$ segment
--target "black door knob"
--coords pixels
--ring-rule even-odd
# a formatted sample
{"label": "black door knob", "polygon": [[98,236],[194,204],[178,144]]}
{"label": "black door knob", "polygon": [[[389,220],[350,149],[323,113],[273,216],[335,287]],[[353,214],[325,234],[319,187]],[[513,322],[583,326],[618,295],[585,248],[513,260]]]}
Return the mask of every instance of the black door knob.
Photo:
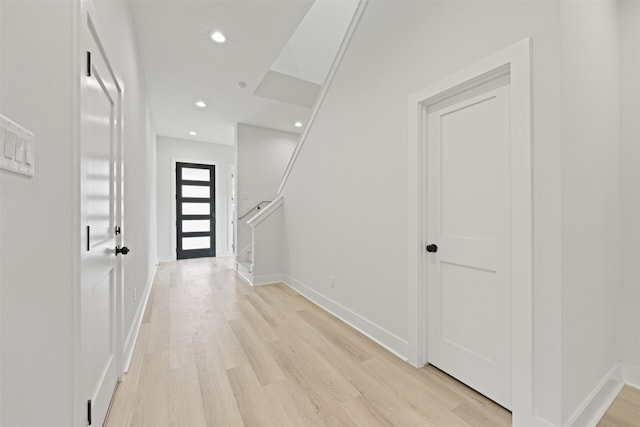
{"label": "black door knob", "polygon": [[121,246],[116,246],[115,253],[116,251],[116,256],[119,254],[126,255],[130,252],[129,248],[125,246],[121,248],[119,247]]}
{"label": "black door knob", "polygon": [[426,251],[432,253],[433,253],[437,252],[438,248],[437,245],[433,244],[430,244],[426,246]]}

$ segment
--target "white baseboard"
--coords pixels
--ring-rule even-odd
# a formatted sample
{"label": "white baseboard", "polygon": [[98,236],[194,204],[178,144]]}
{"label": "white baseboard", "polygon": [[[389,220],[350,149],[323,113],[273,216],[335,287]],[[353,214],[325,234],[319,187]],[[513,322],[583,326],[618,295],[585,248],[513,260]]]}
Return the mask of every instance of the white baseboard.
{"label": "white baseboard", "polygon": [[[177,259],[175,255],[161,255],[156,258],[156,264],[160,263],[177,261]],[[234,255],[230,252],[228,251],[224,251],[216,255],[216,257],[230,257]]]}
{"label": "white baseboard", "polygon": [[403,360],[407,362],[408,346],[408,342],[395,335],[342,305],[326,296],[321,294],[288,275],[282,277],[284,283],[318,306],[325,310],[360,332]]}
{"label": "white baseboard", "polygon": [[640,367],[625,364],[621,364],[623,372],[624,380],[625,384],[629,385],[636,388],[640,388]]}
{"label": "white baseboard", "polygon": [[140,303],[134,317],[126,339],[124,345],[124,362],[123,371],[124,373],[128,372],[141,324],[155,278],[157,270],[157,267],[154,265],[147,284],[141,298]]}
{"label": "white baseboard", "polygon": [[566,427],[595,427],[613,402],[624,385],[623,370],[622,366],[616,363],[577,409],[565,424]]}
{"label": "white baseboard", "polygon": [[262,275],[253,277],[253,281],[252,285],[255,286],[265,285],[279,283],[284,282],[284,278],[282,274],[269,274],[267,275]]}

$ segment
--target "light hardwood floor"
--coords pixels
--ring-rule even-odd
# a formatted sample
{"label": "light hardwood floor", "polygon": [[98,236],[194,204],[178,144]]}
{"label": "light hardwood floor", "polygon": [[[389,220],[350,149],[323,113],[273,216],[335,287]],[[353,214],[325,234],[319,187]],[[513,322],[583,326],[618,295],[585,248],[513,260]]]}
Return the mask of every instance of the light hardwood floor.
{"label": "light hardwood floor", "polygon": [[640,426],[640,390],[629,386],[624,387],[612,405],[606,413],[598,425],[598,427],[636,427]]}
{"label": "light hardwood floor", "polygon": [[473,426],[510,426],[511,413],[434,368],[415,369],[282,284],[251,288],[238,278],[227,259],[208,258],[167,263],[160,266],[145,315],[129,372],[117,389],[106,425],[110,427],[217,426]]}
{"label": "light hardwood floor", "polygon": [[[367,338],[317,307],[283,284],[252,288],[239,279],[232,269],[230,259],[209,258],[162,264],[159,268],[139,335],[130,370],[116,392],[106,427],[293,426],[511,426],[511,413],[443,373],[432,367],[417,369],[400,360]],[[599,427],[640,427],[640,390],[626,386],[601,421]]]}

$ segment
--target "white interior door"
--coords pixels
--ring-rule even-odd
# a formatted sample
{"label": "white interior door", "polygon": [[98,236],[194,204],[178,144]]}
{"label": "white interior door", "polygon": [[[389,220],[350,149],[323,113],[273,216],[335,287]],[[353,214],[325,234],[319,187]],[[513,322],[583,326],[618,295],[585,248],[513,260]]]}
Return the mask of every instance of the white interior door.
{"label": "white interior door", "polygon": [[427,116],[427,240],[431,247],[427,247],[428,333],[428,362],[439,368],[507,408],[511,407],[511,312],[509,195],[510,191],[509,154],[509,84],[507,76],[455,96],[430,107]]}
{"label": "white interior door", "polygon": [[81,151],[82,155],[81,176],[83,243],[81,262],[82,280],[81,284],[82,360],[82,398],[87,400],[87,424],[102,426],[119,376],[117,342],[118,282],[118,265],[115,252],[117,241],[115,229],[121,206],[118,200],[118,159],[121,92],[108,64],[95,29],[89,20],[86,24],[84,40],[87,53],[86,72],[82,83]]}

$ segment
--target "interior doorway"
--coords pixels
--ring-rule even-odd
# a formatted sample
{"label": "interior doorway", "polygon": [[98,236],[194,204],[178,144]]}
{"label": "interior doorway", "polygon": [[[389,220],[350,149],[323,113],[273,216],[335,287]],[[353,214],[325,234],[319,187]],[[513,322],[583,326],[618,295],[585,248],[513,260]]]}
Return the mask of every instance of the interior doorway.
{"label": "interior doorway", "polygon": [[425,213],[428,270],[426,274],[428,343],[427,361],[505,407],[511,409],[511,322],[510,235],[509,194],[510,184],[509,161],[510,128],[509,99],[510,87],[508,70],[505,74],[429,106],[422,124],[426,130]]}
{"label": "interior doorway", "polygon": [[182,259],[206,257],[216,257],[216,252],[215,165],[176,162],[176,259]]}
{"label": "interior doorway", "polygon": [[[512,409],[514,426],[535,424],[531,395],[533,388],[532,211],[531,136],[531,39],[527,38],[424,88],[409,96],[409,158],[408,179],[409,201],[408,253],[409,283],[409,320],[408,361],[416,366],[432,363],[442,365],[443,358],[434,354],[442,349],[442,341],[453,350],[487,359],[483,342],[477,343],[473,330],[478,327],[480,315],[486,329],[497,322],[506,327],[499,333],[501,350],[493,358],[511,362],[501,363],[500,386],[497,394],[492,391],[494,384],[483,381],[484,385],[456,371],[468,370],[474,361],[470,359],[460,360],[453,374]],[[508,291],[491,291],[500,298],[500,318],[491,319],[496,313],[487,314],[477,300],[489,300],[492,280],[495,286],[508,284]],[[449,330],[442,334],[443,326],[434,310],[442,307],[443,292],[448,292],[453,309],[446,313]],[[473,176],[478,171],[484,174],[486,189],[492,189],[486,196],[472,190],[482,182],[474,180],[461,181],[460,176]],[[473,144],[477,135],[469,131],[471,127],[484,131],[484,143],[498,144],[490,148],[500,159],[490,156],[486,144],[483,150]],[[478,237],[478,230],[491,224],[494,244],[486,245]],[[441,196],[447,197],[438,205],[449,204],[445,225],[438,218],[446,213],[430,202]],[[480,279],[486,283],[485,291],[459,285],[476,283]],[[470,198],[462,200],[455,190],[462,185]],[[465,208],[463,204],[481,202],[484,212],[474,208]],[[436,169],[444,164],[451,168],[443,178]],[[493,210],[506,219],[499,224],[491,218]],[[469,211],[484,215],[482,224],[478,223],[479,217],[468,217]],[[448,151],[434,156],[442,147],[443,137]],[[466,302],[478,312],[472,313],[463,309]],[[444,185],[446,194],[436,194]],[[503,227],[505,222],[509,224],[508,233]],[[463,167],[463,174],[454,173]],[[473,230],[465,229],[475,223]]]}

